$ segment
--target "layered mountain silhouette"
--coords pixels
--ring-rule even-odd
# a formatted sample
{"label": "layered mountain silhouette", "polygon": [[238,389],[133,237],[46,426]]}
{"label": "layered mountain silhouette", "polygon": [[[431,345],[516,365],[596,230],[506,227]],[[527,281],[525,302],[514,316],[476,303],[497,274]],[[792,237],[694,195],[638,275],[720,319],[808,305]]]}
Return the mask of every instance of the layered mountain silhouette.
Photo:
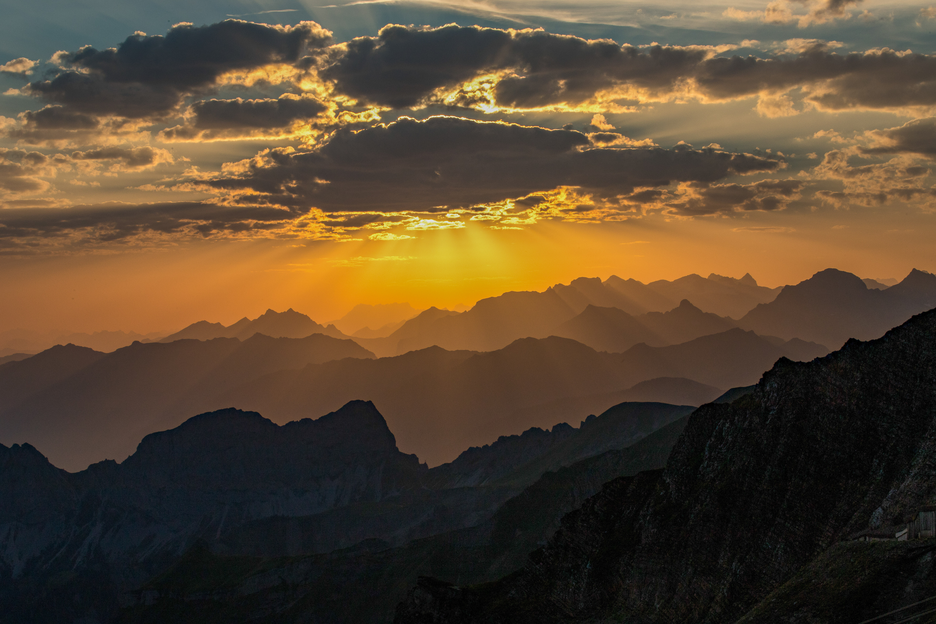
{"label": "layered mountain silhouette", "polygon": [[[632,316],[683,308],[681,301],[700,302],[699,308],[722,315],[733,314],[739,317],[758,304],[773,300],[778,290],[761,287],[748,275],[740,280],[713,275],[707,278],[691,275],[671,282],[663,280],[646,285],[634,280],[626,280],[613,276],[604,281],[597,278],[577,278],[568,285],[559,284],[541,292],[509,292],[499,296],[480,300],[470,310],[460,313],[430,308],[404,324],[388,336],[361,341],[362,345],[381,356],[395,355],[432,346],[439,346],[451,350],[493,351],[502,348],[519,338],[543,338],[552,335],[564,335],[564,323],[573,322],[568,330],[586,335],[601,329],[590,329],[589,322],[603,323],[594,310],[576,322],[571,321],[590,307],[613,308]],[[665,345],[699,336],[706,321],[684,319],[699,326],[694,329],[675,330],[676,318],[662,319],[648,318],[644,337],[655,343],[662,341],[652,339],[655,328],[673,334]],[[622,351],[626,339],[606,337],[603,346]],[[712,333],[734,326],[727,320],[719,324],[712,318],[707,323],[718,326]]]}
{"label": "layered mountain silhouette", "polygon": [[773,302],[758,305],[737,322],[740,327],[752,330],[760,334],[791,338],[795,337],[823,344],[831,348],[838,348],[850,338],[865,340],[880,337],[887,330],[905,321],[913,315],[936,306],[936,275],[914,269],[902,282],[883,290],[869,288],[862,280],[851,274],[833,269],[827,269],[796,285],[784,287]]}
{"label": "layered mountain silhouette", "polygon": [[558,326],[555,331],[555,335],[573,339],[600,351],[622,352],[639,343],[644,343],[650,346],[665,346],[685,342],[699,337],[724,332],[738,325],[731,319],[704,312],[685,299],[675,308],[666,312],[651,312],[635,317],[617,308],[606,308],[590,305],[578,315]]}
{"label": "layered mountain silhouette", "polygon": [[[89,352],[74,362],[73,348],[56,348],[33,358],[0,366],[0,443],[31,442],[58,465],[76,471],[104,458],[124,459],[144,434],[180,425],[180,416],[233,405],[261,412],[279,424],[331,410],[362,396],[379,404],[404,451],[414,452],[433,466],[452,460],[466,447],[483,445],[498,437],[567,420],[575,422],[627,399],[699,404],[717,396],[724,388],[755,383],[760,373],[780,357],[808,360],[828,352],[818,345],[764,338],[736,329],[668,347],[635,346],[622,354],[604,353],[567,338],[522,339],[494,352],[449,351],[434,347],[380,360],[353,342],[316,334],[301,339],[271,338],[257,333],[248,339],[222,338],[133,345],[106,355]],[[635,385],[658,378],[682,378],[639,387]]]}
{"label": "layered mountain silhouette", "polygon": [[329,323],[345,334],[363,337],[380,337],[388,335],[408,320],[416,316],[420,312],[407,303],[374,304],[359,304],[341,318]]}
{"label": "layered mountain silhouette", "polygon": [[[503,439],[486,448],[469,450],[454,464],[430,471],[414,456],[400,453],[383,417],[371,402],[354,401],[317,420],[304,419],[279,426],[254,412],[228,409],[197,415],[174,429],[148,435],[125,462],[104,461],[74,475],[55,467],[31,445],[0,446],[0,579],[0,621],[72,621],[82,609],[115,610],[118,591],[133,588],[177,559],[193,543],[211,544],[214,550],[231,554],[269,553],[301,555],[341,549],[368,537],[401,542],[485,523],[504,502],[541,477],[547,466],[562,467],[604,451],[639,441],[661,427],[683,418],[692,408],[654,404],[630,404],[589,420],[578,429],[565,425]],[[52,580],[76,592],[75,597],[46,596],[54,605],[39,605]],[[507,485],[478,487],[482,482],[501,479]],[[96,585],[98,590],[82,596],[86,585]]]}
{"label": "layered mountain silhouette", "polygon": [[103,352],[110,352],[129,345],[136,341],[149,341],[161,339],[165,335],[159,332],[149,333],[144,335],[136,332],[114,331],[98,331],[93,333],[52,331],[44,332],[21,330],[7,330],[0,332],[0,358],[17,354],[34,354],[58,345],[73,344]]}
{"label": "layered mountain silhouette", "polygon": [[267,311],[259,317],[252,320],[245,317],[230,326],[206,321],[199,321],[183,329],[160,340],[160,342],[172,342],[183,339],[208,340],[219,338],[236,338],[245,340],[257,333],[276,338],[303,338],[313,334],[323,334],[336,338],[348,338],[332,325],[326,326],[320,325],[304,314],[295,311],[290,308],[284,312]]}
{"label": "layered mountain silhouette", "polygon": [[559,284],[541,292],[512,292],[479,301],[473,308],[461,313],[430,308],[386,336],[356,337],[360,344],[382,357],[435,346],[453,350],[494,351],[502,348],[519,338],[543,338],[553,335],[569,337],[602,351],[622,351],[641,342],[654,346],[668,346],[739,326],[763,335],[816,342],[835,349],[849,338],[872,339],[915,314],[936,306],[936,276],[915,269],[901,283],[888,287],[872,280],[868,282],[848,273],[828,268],[801,283],[776,289],[760,287],[749,274],[738,280],[713,274],[705,278],[694,274],[672,281],[659,281],[646,284],[613,276],[604,281],[597,278],[579,278],[566,285]]}
{"label": "layered mountain silhouette", "polygon": [[398,356],[367,361],[351,360],[308,366],[304,370],[279,373],[244,384],[229,395],[229,403],[253,408],[282,423],[305,413],[327,411],[357,395],[367,397],[379,404],[403,449],[417,454],[432,466],[452,460],[465,447],[483,445],[493,439],[533,427],[549,427],[556,422],[556,411],[535,409],[544,404],[559,402],[570,409],[562,420],[578,421],[591,413],[598,413],[621,401],[620,392],[657,377],[682,377],[722,389],[756,382],[761,372],[782,356],[806,360],[827,353],[825,348],[796,341],[766,340],[738,329],[677,346],[658,348],[638,346],[623,354],[601,353],[572,340],[557,337],[518,340],[502,350],[484,353],[451,352],[435,347]]}
{"label": "layered mountain silhouette", "polygon": [[[116,620],[122,623],[219,620],[230,624],[262,620],[354,622],[360,624],[390,622],[395,608],[420,575],[450,576],[466,583],[489,582],[522,566],[528,553],[555,532],[563,515],[580,505],[609,479],[663,466],[686,421],[684,416],[627,448],[607,452],[546,474],[503,505],[489,518],[470,528],[437,534],[396,548],[372,539],[350,549],[320,555],[272,558],[236,556],[202,544],[192,548],[165,572],[127,595],[132,598]],[[364,595],[368,600],[350,600],[346,597]]]}
{"label": "layered mountain silhouette", "polygon": [[714,622],[865,621],[931,597],[936,585],[936,573],[924,561],[933,548],[930,540],[902,545],[844,544],[861,530],[898,527],[936,499],[936,419],[936,310],[919,315],[871,343],[851,340],[838,352],[804,364],[781,359],[751,391],[730,403],[709,404],[694,411],[664,469],[616,479],[562,520],[561,527],[543,549],[532,554],[522,570],[497,583],[470,588],[432,580],[421,581],[397,612],[395,622],[556,622],[617,620],[647,622]]}
{"label": "layered mountain silhouette", "polygon": [[367,358],[373,355],[350,340],[341,340],[318,334],[299,339],[277,338],[256,334],[242,342],[235,338],[221,338],[205,341],[181,340],[170,343],[137,343],[106,355],[73,345],[54,347],[29,359],[0,365],[0,442],[30,442],[60,466],[76,471],[104,458],[125,459],[144,435],[180,424],[185,415],[232,405],[224,397],[242,384],[264,374],[347,357]]}

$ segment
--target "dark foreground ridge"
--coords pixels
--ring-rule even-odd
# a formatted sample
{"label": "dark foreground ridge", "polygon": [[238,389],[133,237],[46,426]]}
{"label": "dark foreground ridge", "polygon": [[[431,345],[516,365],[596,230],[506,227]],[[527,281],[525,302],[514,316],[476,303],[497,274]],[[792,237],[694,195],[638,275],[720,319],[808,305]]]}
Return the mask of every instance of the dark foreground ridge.
{"label": "dark foreground ridge", "polygon": [[[887,543],[848,546],[847,539],[859,531],[905,523],[920,507],[936,502],[936,311],[929,311],[871,342],[848,341],[840,351],[807,364],[780,359],[751,393],[728,404],[707,404],[693,413],[664,470],[613,480],[579,509],[563,517],[561,528],[545,547],[533,553],[522,570],[492,584],[462,587],[424,578],[398,608],[395,623],[535,623],[611,620],[640,623],[721,622],[858,622],[936,594],[936,574],[931,567],[932,547],[926,540],[898,548]],[[866,563],[850,566],[848,562],[861,554]],[[829,580],[840,578],[855,579],[837,584]]]}

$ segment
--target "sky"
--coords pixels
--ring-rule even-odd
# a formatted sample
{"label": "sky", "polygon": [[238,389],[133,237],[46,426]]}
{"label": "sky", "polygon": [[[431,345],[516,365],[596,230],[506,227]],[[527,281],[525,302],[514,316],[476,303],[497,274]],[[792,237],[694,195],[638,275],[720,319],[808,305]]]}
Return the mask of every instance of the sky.
{"label": "sky", "polygon": [[617,1],[354,2],[323,0],[157,0],[145,3],[110,0],[5,1],[0,30],[0,329],[171,331],[201,319],[226,323],[292,307],[322,321],[338,318],[358,303],[453,307],[512,290],[539,290],[583,276],[672,279],[691,273],[754,277],[766,286],[796,283],[829,266],[873,278],[902,278],[913,268],[936,271],[933,170],[936,153],[936,4],[879,0],[783,0],[693,3]]}

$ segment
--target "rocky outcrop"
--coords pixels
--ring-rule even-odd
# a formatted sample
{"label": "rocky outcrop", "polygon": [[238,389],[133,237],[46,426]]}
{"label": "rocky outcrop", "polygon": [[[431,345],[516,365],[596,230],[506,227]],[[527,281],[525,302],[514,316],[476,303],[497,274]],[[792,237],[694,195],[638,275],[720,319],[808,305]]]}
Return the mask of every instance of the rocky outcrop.
{"label": "rocky outcrop", "polygon": [[435,590],[424,582],[400,608],[396,622],[567,622],[611,617],[634,622],[730,622],[738,619],[830,547],[858,531],[902,520],[922,505],[936,501],[936,311],[921,314],[872,342],[849,341],[840,351],[806,364],[780,360],[751,393],[729,404],[709,404],[695,411],[663,471],[614,481],[562,521],[562,526],[544,549],[535,553],[522,571],[488,587]]}

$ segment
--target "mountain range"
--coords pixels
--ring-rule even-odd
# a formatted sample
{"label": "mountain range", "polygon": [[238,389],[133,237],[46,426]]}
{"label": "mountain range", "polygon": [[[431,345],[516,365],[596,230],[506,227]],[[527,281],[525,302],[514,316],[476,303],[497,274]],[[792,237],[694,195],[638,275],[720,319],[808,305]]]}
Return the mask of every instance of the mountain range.
{"label": "mountain range", "polygon": [[[0,615],[0,622],[36,620],[35,611],[44,613],[42,621],[59,621],[72,599],[82,609],[115,610],[120,590],[133,589],[174,562],[193,545],[203,543],[227,555],[309,555],[349,547],[366,538],[379,538],[388,546],[485,523],[505,501],[537,481],[548,468],[559,468],[612,449],[630,445],[688,414],[693,408],[658,404],[627,404],[582,423],[579,429],[564,425],[503,438],[483,448],[469,449],[452,464],[430,470],[414,456],[401,453],[384,419],[371,402],[354,401],[317,420],[304,419],[279,426],[256,413],[230,409],[201,414],[168,431],[147,435],[124,462],[104,461],[72,474],[55,467],[31,445],[0,446]],[[75,593],[49,597],[51,604],[36,604],[58,583]]]}
{"label": "mountain range", "polygon": [[[352,339],[291,310],[233,324],[196,324],[182,331],[206,337],[134,344],[106,353],[67,344],[0,367],[0,622],[229,622],[563,622],[580,621],[699,622],[860,621],[924,598],[936,583],[926,564],[926,543],[866,550],[848,540],[871,531],[893,531],[936,498],[935,430],[936,310],[916,316],[880,338],[882,324],[934,303],[936,277],[919,270],[887,289],[833,269],[767,297],[752,279],[688,278],[680,288],[698,287],[697,299],[720,285],[750,304],[757,292],[765,298],[738,318],[705,310],[688,296],[665,310],[638,310],[635,301],[662,301],[677,288],[584,279],[540,293],[508,293],[462,313],[429,308],[384,338]],[[500,348],[481,351],[430,346],[383,358],[361,345],[424,340],[440,327],[448,322],[458,340],[471,340],[489,322],[491,344],[525,332]],[[877,338],[867,343],[851,338],[836,353],[803,335],[831,343],[846,334]],[[826,582],[830,572],[862,579],[858,585]],[[356,320],[386,311],[361,309]]]}
{"label": "mountain range", "polygon": [[[483,301],[462,313],[429,308],[384,338],[348,338],[332,325],[326,327],[293,310],[242,320],[230,326],[200,322],[164,339],[160,348],[139,342],[106,355],[54,349],[34,358],[0,364],[0,443],[31,442],[59,465],[75,471],[103,458],[124,459],[142,435],[181,424],[182,415],[235,406],[256,410],[279,423],[337,409],[345,403],[361,397],[379,402],[402,447],[434,465],[450,461],[463,449],[536,426],[545,428],[564,420],[579,420],[629,398],[699,404],[728,388],[752,384],[779,357],[809,361],[851,336],[872,339],[916,312],[936,305],[936,276],[917,270],[889,289],[871,289],[854,275],[830,269],[777,292],[757,286],[755,280],[695,276],[643,285],[613,277],[605,281],[584,278],[537,293],[510,293]],[[739,320],[703,310],[686,298],[669,310],[634,314],[607,304],[626,305],[632,310],[666,302],[677,293],[705,302],[720,298],[751,306]],[[390,309],[360,308],[352,320],[413,312],[402,305]],[[652,385],[654,393],[623,395],[638,384],[664,378],[686,380]],[[470,344],[486,348],[506,342],[504,346],[483,353],[440,347]],[[380,349],[406,353],[367,362]],[[690,391],[697,383],[709,389]]]}
{"label": "mountain range", "polygon": [[663,469],[615,479],[568,516],[544,548],[533,552],[521,570],[492,584],[464,587],[432,579],[422,580],[396,612],[395,623],[632,621],[637,622],[861,622],[913,605],[934,595],[936,576],[931,565],[933,539],[902,543],[862,544],[848,541],[868,529],[896,532],[936,498],[936,391],[936,310],[919,315],[873,342],[848,341],[839,351],[808,363],[779,360],[752,391],[730,403],[709,404],[694,411]]}

